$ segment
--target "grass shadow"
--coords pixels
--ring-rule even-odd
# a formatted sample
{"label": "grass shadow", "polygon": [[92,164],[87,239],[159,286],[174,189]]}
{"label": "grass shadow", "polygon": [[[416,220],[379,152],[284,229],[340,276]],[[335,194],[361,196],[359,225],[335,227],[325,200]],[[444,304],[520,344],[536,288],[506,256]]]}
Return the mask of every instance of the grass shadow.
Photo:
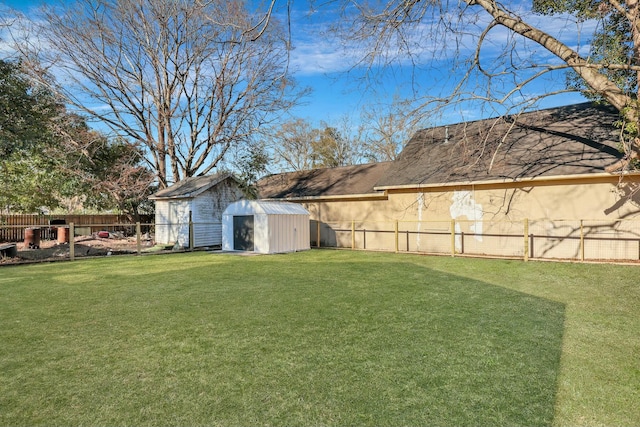
{"label": "grass shadow", "polygon": [[547,425],[552,424],[562,344],[564,306],[560,303],[432,269],[409,259],[330,254],[320,257],[310,252],[270,257],[240,257],[199,254],[122,261],[116,269],[107,269],[110,260],[29,269],[24,282],[14,280],[11,296],[2,293],[0,323],[5,350],[0,350],[2,424],[33,424],[346,425]]}

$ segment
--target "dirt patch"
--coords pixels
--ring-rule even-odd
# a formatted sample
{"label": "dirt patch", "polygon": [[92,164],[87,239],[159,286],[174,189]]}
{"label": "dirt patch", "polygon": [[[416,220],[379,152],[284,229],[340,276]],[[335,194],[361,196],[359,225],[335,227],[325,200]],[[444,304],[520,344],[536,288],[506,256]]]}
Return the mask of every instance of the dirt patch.
{"label": "dirt patch", "polygon": [[[79,257],[104,256],[123,254],[132,254],[137,252],[137,239],[135,237],[126,237],[118,236],[106,238],[100,238],[95,234],[91,236],[77,236],[74,240],[74,256]],[[17,256],[11,258],[5,257],[0,259],[0,264],[11,264],[44,261],[50,261],[70,258],[70,243],[59,243],[53,240],[45,240],[40,242],[38,249],[30,248],[22,242],[16,243],[17,247]],[[141,250],[148,249],[153,246],[153,242],[151,238],[146,238],[141,241]]]}

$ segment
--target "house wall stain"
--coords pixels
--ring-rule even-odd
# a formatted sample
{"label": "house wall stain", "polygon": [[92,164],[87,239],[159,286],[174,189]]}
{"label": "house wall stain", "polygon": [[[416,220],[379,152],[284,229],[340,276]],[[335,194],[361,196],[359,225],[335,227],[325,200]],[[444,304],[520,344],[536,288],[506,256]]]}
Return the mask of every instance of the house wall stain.
{"label": "house wall stain", "polygon": [[[474,237],[477,241],[482,242],[483,223],[483,214],[482,205],[475,202],[473,191],[463,190],[461,191],[454,191],[452,197],[452,203],[449,209],[452,219],[456,220],[461,219],[466,219],[474,222],[469,225],[470,230],[474,235]],[[456,236],[455,240],[456,250],[461,250],[462,244],[460,233],[463,231],[460,223],[456,221],[455,226]]]}

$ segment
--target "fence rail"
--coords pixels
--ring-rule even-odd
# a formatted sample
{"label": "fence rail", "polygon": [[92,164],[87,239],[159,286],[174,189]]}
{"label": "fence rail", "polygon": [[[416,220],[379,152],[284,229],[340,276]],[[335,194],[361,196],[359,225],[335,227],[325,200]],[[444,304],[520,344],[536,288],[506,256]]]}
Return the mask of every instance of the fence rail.
{"label": "fence rail", "polygon": [[[115,224],[123,224],[128,222],[127,216],[114,214],[90,215],[46,215],[24,214],[14,214],[10,215],[0,215],[0,242],[7,242],[20,241],[24,240],[26,228],[41,228],[40,232],[43,239],[55,238],[55,228],[59,225],[66,225],[72,223],[77,227],[90,227],[88,234],[99,231],[101,227],[106,225],[111,226]],[[145,215],[140,218],[140,222],[145,223],[150,223],[154,220],[153,216],[149,216]]]}
{"label": "fence rail", "polygon": [[[343,221],[321,222],[312,220],[310,226],[310,242],[312,247],[329,247],[397,252],[406,252],[458,256],[462,255],[517,258],[525,260],[534,259],[556,259],[582,261],[640,261],[640,220],[525,220],[519,221],[475,221],[461,220],[439,221]],[[91,255],[91,251],[85,248],[86,254],[74,253],[76,247],[82,248],[89,235],[93,235],[102,230],[125,237],[131,244],[128,253],[140,253],[145,251],[147,246],[155,245],[156,232],[168,227],[178,227],[181,237],[172,244],[164,244],[165,248],[174,247],[178,250],[192,250],[198,248],[206,240],[199,239],[203,231],[221,233],[219,223],[200,223],[192,222],[181,224],[132,223],[108,220],[122,219],[117,216],[82,216],[79,223],[70,221],[76,217],[66,216],[67,224],[52,226],[51,219],[63,219],[59,217],[23,216],[28,222],[9,224],[6,215],[0,218],[0,248],[11,242],[20,250],[28,250],[26,231],[31,231],[30,236],[57,244],[58,232],[62,227],[62,243],[70,243],[68,257]]]}
{"label": "fence rail", "polygon": [[596,260],[640,261],[640,220],[533,220],[525,219],[520,221],[477,221],[461,220],[439,221],[339,221],[325,222],[311,221],[311,247],[327,247],[435,254],[518,258],[523,259],[564,259],[581,261]]}
{"label": "fence rail", "polygon": [[[140,254],[148,252],[157,252],[167,248],[163,247],[157,248],[153,237],[155,230],[155,223],[132,223],[128,222],[116,223],[85,223],[78,226],[71,221],[69,224],[60,224],[40,227],[30,224],[0,225],[8,235],[24,236],[19,240],[14,240],[7,243],[0,242],[0,264],[10,264],[26,262],[37,262],[57,260],[73,260],[79,257],[104,256],[119,254]],[[22,234],[10,233],[19,230]]]}

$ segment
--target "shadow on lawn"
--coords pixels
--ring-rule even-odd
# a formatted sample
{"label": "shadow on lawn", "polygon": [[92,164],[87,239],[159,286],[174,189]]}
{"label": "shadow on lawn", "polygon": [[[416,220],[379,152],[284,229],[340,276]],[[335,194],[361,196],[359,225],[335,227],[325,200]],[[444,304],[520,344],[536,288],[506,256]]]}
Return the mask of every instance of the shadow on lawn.
{"label": "shadow on lawn", "polygon": [[[242,342],[232,344],[238,351],[230,356],[234,361],[242,360],[251,376],[251,396],[268,396],[273,411],[280,412],[275,424],[438,425],[550,425],[553,419],[563,337],[565,308],[563,304],[490,284],[431,269],[421,263],[378,257],[350,263],[339,256],[320,263],[304,254],[293,261],[287,256],[230,260],[230,275],[217,270],[225,292],[208,301],[231,315],[224,315],[226,333],[242,338]],[[232,388],[223,391],[232,402],[237,398],[237,410],[247,406]],[[260,411],[248,415],[247,422],[260,420]],[[236,292],[229,293],[228,283],[233,283]]]}
{"label": "shadow on lawn", "polygon": [[[349,322],[330,321],[331,336],[340,337],[331,344],[339,348],[355,341],[361,342],[366,357],[353,363],[377,365],[376,371],[360,376],[345,375],[361,385],[367,396],[377,401],[373,406],[392,413],[391,424],[450,425],[551,425],[553,419],[562,348],[565,314],[564,304],[449,273],[433,270],[418,263],[392,261],[384,262],[376,258],[374,267],[360,263],[341,263],[325,272],[315,271],[321,277],[345,277],[344,283],[334,284],[343,295],[335,303],[346,304],[345,309],[359,314]],[[352,387],[348,382],[341,384],[340,376],[332,373],[336,366],[331,366],[323,374],[340,384],[339,389]],[[349,422],[375,424],[377,415],[369,414],[367,418],[345,420]],[[323,322],[325,316],[311,317],[308,322],[315,324]],[[373,279],[357,280],[358,274],[366,278],[367,273],[376,272]],[[357,390],[351,390],[342,396],[350,402],[349,395],[357,395]],[[371,324],[375,330],[381,328],[383,332],[371,333]],[[349,331],[341,338],[342,331]]]}
{"label": "shadow on lawn", "polygon": [[[60,357],[47,365],[51,397],[64,402],[69,391],[77,387],[75,407],[82,413],[72,414],[62,407],[41,414],[53,424],[63,420],[68,424],[136,424],[229,425],[372,425],[539,426],[552,424],[561,353],[565,310],[563,304],[429,268],[428,258],[330,252],[321,255],[311,252],[284,256],[254,257],[217,256],[145,257],[143,271],[133,279],[127,262],[105,274],[93,285],[64,284],[72,275],[60,274],[39,287],[32,307],[50,307],[51,318],[40,323],[43,331],[29,330],[29,334],[48,336],[47,348],[60,344],[70,355],[82,354],[82,361]],[[33,347],[18,378],[28,377],[31,370],[44,364],[37,356],[48,352]],[[15,396],[37,395],[46,386],[34,381],[35,392],[26,381],[15,381]],[[68,325],[67,314],[57,315],[55,307],[70,306],[77,317]],[[107,260],[100,263],[84,264],[89,272],[110,265]],[[32,424],[29,420],[1,418],[8,424]],[[95,417],[103,407],[115,409],[101,419]],[[59,344],[50,330],[66,331]],[[117,384],[126,384],[126,400],[117,388]],[[112,360],[115,367],[105,366],[104,360]],[[141,269],[141,262],[132,261],[131,265]],[[19,407],[29,400],[15,400]],[[79,273],[70,263],[67,269]]]}
{"label": "shadow on lawn", "polygon": [[426,423],[442,425],[508,425],[545,426],[553,423],[562,349],[565,317],[565,304],[487,283],[423,267],[425,280],[412,288],[424,290],[420,302],[433,311],[424,331],[435,336],[425,340],[426,345],[433,345],[427,352],[431,367],[422,374],[427,388],[434,385],[435,396],[430,394],[427,399],[435,403]]}

